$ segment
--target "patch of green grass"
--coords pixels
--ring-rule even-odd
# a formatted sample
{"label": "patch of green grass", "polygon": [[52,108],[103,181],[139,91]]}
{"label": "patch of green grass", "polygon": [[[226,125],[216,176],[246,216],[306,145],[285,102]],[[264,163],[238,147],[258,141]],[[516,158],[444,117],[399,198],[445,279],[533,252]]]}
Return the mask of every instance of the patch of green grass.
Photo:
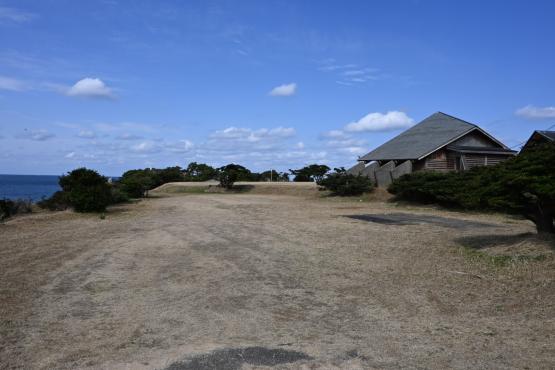
{"label": "patch of green grass", "polygon": [[490,255],[484,252],[468,247],[462,247],[461,250],[464,257],[471,262],[484,263],[492,267],[497,268],[503,268],[520,263],[531,262],[538,262],[546,260],[547,256],[543,254],[537,255]]}

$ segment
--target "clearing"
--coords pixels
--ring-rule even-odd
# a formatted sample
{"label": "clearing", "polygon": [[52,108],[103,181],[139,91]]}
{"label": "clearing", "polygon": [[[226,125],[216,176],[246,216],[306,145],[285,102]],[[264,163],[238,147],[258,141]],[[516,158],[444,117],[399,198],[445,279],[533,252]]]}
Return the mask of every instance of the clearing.
{"label": "clearing", "polygon": [[0,368],[5,369],[298,369],[441,369],[512,368],[549,369],[555,367],[555,265],[551,241],[534,237],[531,223],[499,215],[474,215],[387,203],[271,194],[182,194],[174,193],[111,209],[103,221],[98,215],[79,215],[69,212],[37,214],[10,220],[0,226]]}

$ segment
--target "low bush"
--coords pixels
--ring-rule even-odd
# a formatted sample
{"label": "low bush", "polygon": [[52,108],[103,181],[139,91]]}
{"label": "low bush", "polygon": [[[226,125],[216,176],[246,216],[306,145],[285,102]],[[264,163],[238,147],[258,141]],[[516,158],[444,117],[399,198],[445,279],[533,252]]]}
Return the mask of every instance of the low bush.
{"label": "low bush", "polygon": [[388,187],[388,191],[398,199],[426,204],[436,203],[448,206],[452,206],[457,205],[456,195],[461,185],[460,182],[461,176],[457,173],[425,172],[417,172],[404,175],[397,179]]}
{"label": "low bush", "polygon": [[233,164],[229,164],[218,169],[218,178],[221,187],[228,189],[232,188],[234,183],[242,177],[246,176],[245,172],[245,168],[239,165]]}
{"label": "low bush", "polygon": [[517,156],[495,166],[487,167],[477,167],[461,173],[448,173],[418,172],[402,176],[394,181],[388,189],[397,199],[423,203],[433,203],[451,207],[474,210],[498,211],[518,214],[534,222],[539,233],[555,233],[555,165],[555,142],[536,146]]}
{"label": "low bush", "polygon": [[142,172],[128,173],[131,171],[127,171],[124,175],[119,181],[118,184],[120,187],[122,192],[126,193],[128,197],[133,198],[141,198],[147,195],[147,191],[154,187],[155,181],[152,176],[147,173]]}
{"label": "low bush", "polygon": [[148,196],[148,191],[168,182],[180,182],[185,180],[184,176],[180,167],[177,166],[173,167],[168,167],[164,169],[160,169],[150,168],[126,171],[118,181],[116,185],[117,185],[121,192],[126,193],[128,198],[140,198]]}
{"label": "low bush", "polygon": [[130,199],[129,195],[118,185],[112,185],[111,190],[111,203],[114,204],[124,203],[129,201]]}
{"label": "low bush", "polygon": [[15,200],[5,199],[0,199],[0,221],[18,214],[31,213],[32,211],[32,204],[30,200],[19,199]]}
{"label": "low bush", "polygon": [[369,192],[373,190],[374,186],[370,179],[368,177],[357,175],[347,174],[344,168],[336,168],[334,173],[329,174],[317,182],[317,184],[327,190],[331,191],[332,195],[343,196],[354,196]]}
{"label": "low bush", "polygon": [[84,168],[80,168],[70,172],[66,175],[60,177],[59,182],[63,192],[66,194],[68,202],[76,212],[103,212],[112,201],[111,190],[106,178],[97,173],[96,171]]}
{"label": "low bush", "polygon": [[39,207],[53,211],[62,211],[68,209],[70,206],[69,201],[65,192],[61,191],[56,191],[50,198],[44,198],[40,201],[36,203]]}

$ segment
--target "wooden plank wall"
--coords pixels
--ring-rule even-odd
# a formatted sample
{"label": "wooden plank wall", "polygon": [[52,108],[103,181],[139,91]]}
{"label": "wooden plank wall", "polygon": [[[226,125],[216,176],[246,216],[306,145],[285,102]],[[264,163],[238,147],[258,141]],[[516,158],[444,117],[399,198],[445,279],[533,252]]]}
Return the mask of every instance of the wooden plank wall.
{"label": "wooden plank wall", "polygon": [[440,150],[433,153],[425,159],[425,170],[442,171],[448,171],[455,170],[454,159],[449,156],[445,150]]}

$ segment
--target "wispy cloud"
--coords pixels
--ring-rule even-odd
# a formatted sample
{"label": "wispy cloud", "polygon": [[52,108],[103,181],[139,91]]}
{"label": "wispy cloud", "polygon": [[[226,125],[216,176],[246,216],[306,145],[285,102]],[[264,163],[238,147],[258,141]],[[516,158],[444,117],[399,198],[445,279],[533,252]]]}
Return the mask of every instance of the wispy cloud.
{"label": "wispy cloud", "polygon": [[111,88],[106,85],[103,81],[97,78],[83,78],[77,82],[71,87],[67,90],[66,94],[69,96],[91,98],[95,98],[114,99],[115,96]]}
{"label": "wispy cloud", "polygon": [[341,85],[348,86],[386,78],[386,75],[380,69],[358,65],[353,63],[344,64],[340,64],[335,61],[335,59],[327,59],[319,63],[318,70],[325,72],[332,73],[337,77],[336,83]]}
{"label": "wispy cloud", "polygon": [[239,142],[245,142],[252,143],[279,138],[288,138],[295,135],[295,129],[291,128],[279,127],[271,129],[267,129],[265,128],[254,130],[247,128],[230,127],[223,130],[216,131],[210,135],[210,139],[225,140]]}
{"label": "wispy cloud", "polygon": [[30,86],[27,82],[21,80],[8,77],[0,76],[0,90],[18,91],[17,92],[28,90]]}
{"label": "wispy cloud", "polygon": [[194,147],[194,145],[192,141],[188,140],[184,139],[186,140],[180,140],[177,142],[173,143],[169,143],[165,145],[165,148],[171,152],[178,153],[186,153],[191,151]]}
{"label": "wispy cloud", "polygon": [[344,139],[350,136],[343,131],[341,130],[331,130],[321,134],[320,137],[322,139]]}
{"label": "wispy cloud", "polygon": [[555,118],[555,106],[542,107],[538,107],[531,105],[529,105],[519,109],[514,113],[517,115],[529,119],[540,119]]}
{"label": "wispy cloud", "polygon": [[291,96],[295,94],[296,93],[297,85],[296,83],[292,83],[288,84],[284,84],[276,87],[272,89],[269,93],[269,95],[274,96]]}
{"label": "wispy cloud", "polygon": [[159,152],[163,149],[162,148],[158,143],[151,141],[144,141],[132,146],[130,149],[135,152],[140,153],[155,153]]}
{"label": "wispy cloud", "polygon": [[390,131],[409,127],[414,124],[414,120],[407,115],[406,113],[398,111],[390,111],[386,113],[375,112],[368,114],[357,121],[350,123],[345,126],[345,130],[349,132],[379,132]]}
{"label": "wispy cloud", "polygon": [[355,138],[354,139],[353,135],[342,130],[332,130],[320,134],[319,140],[324,141],[324,145],[328,150],[335,151],[341,154],[349,156],[354,155],[359,155],[367,152],[367,144],[366,140]]}
{"label": "wispy cloud", "polygon": [[0,24],[4,23],[9,22],[21,23],[30,21],[36,18],[38,16],[33,13],[27,12],[14,8],[4,7],[0,7]]}

